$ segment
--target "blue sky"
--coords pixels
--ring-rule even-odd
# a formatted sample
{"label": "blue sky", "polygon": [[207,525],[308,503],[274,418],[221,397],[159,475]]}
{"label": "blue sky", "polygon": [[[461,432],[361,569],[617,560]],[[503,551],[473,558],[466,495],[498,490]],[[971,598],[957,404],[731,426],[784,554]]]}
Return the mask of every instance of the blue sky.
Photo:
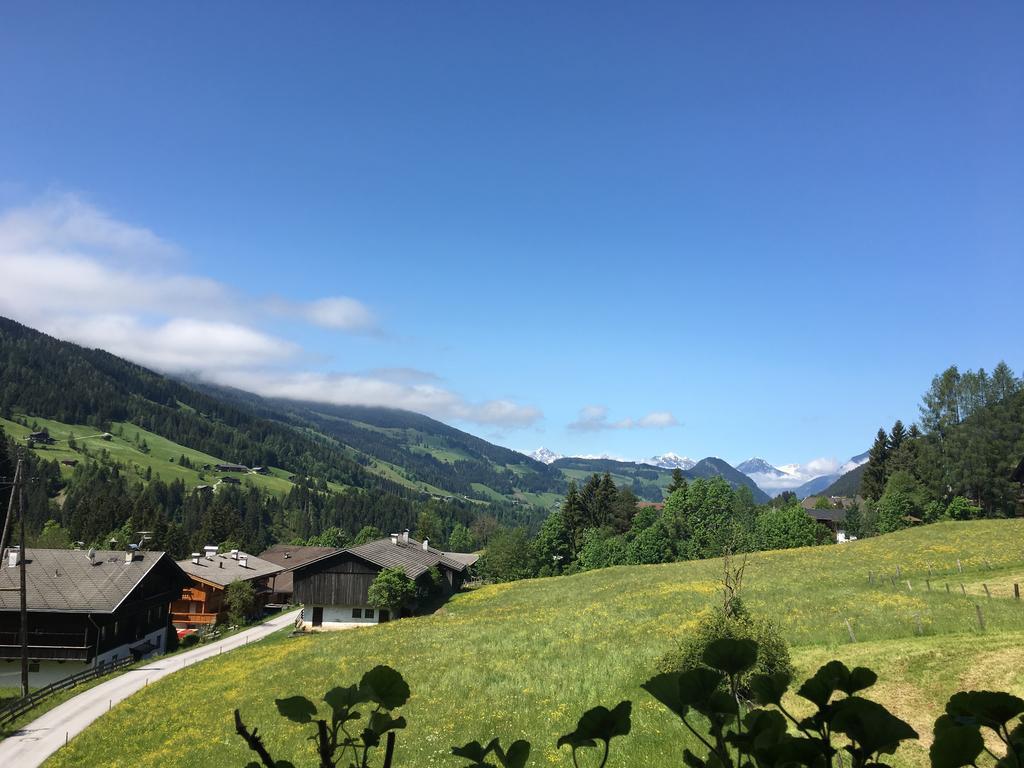
{"label": "blue sky", "polygon": [[1024,4],[960,4],[402,3],[385,3],[19,4],[0,11],[0,311],[60,336],[103,347],[166,370],[190,372],[263,392],[414,407],[511,447],[642,457],[666,451],[738,461],[756,453],[777,464],[851,455],[866,449],[878,425],[912,417],[932,375],[949,364],[989,368],[1002,358],[1021,371],[1019,290],[1024,278]]}

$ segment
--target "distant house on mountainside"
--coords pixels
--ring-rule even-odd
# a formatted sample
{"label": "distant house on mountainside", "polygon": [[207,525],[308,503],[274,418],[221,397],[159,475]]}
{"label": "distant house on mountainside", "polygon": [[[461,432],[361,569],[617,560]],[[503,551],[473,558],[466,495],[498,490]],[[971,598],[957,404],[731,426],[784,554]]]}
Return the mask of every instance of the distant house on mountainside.
{"label": "distant house on mountainside", "polygon": [[385,610],[369,605],[368,590],[379,573],[386,568],[399,568],[418,585],[428,586],[430,569],[436,568],[441,574],[441,591],[448,595],[461,588],[468,569],[476,561],[477,555],[445,552],[430,547],[427,539],[421,542],[411,538],[407,531],[340,551],[293,569],[293,601],[303,603],[302,624],[307,629],[340,629],[356,625],[370,625],[398,618]]}
{"label": "distant house on mountainside", "polygon": [[217,471],[226,472],[233,472],[237,473],[248,472],[249,468],[243,465],[227,463],[219,463],[214,465],[214,467]]}
{"label": "distant house on mountainside", "polygon": [[251,472],[262,475],[269,475],[270,473],[269,468],[262,466],[256,466],[251,468]]}
{"label": "distant house on mountainside", "polygon": [[272,577],[284,570],[275,564],[238,550],[219,554],[217,546],[204,547],[204,553],[194,553],[190,559],[179,561],[178,565],[187,575],[191,581],[180,593],[171,607],[171,619],[174,625],[181,628],[189,628],[218,623],[227,617],[225,595],[228,585],[240,580],[252,582],[256,595],[256,611],[260,613],[269,601]]}
{"label": "distant house on mountainside", "polygon": [[64,466],[70,467],[72,468],[77,466],[79,460],[73,459],[65,459],[61,460],[60,464]]}
{"label": "distant house on mountainside", "polygon": [[47,430],[36,431],[31,432],[26,439],[29,442],[45,444],[49,445],[55,443],[54,439],[50,436]]}
{"label": "distant house on mountainside", "polygon": [[227,484],[231,484],[240,485],[242,481],[238,478],[230,476],[225,476],[220,478],[220,482]]}
{"label": "distant house on mountainside", "polygon": [[[190,579],[166,552],[27,549],[25,561],[28,611],[29,681],[32,687],[45,685],[95,666],[131,658],[142,658],[165,650],[169,628],[169,607]],[[17,687],[20,677],[20,577],[19,548],[11,547],[4,551],[0,576],[0,687]]]}
{"label": "distant house on mountainside", "polygon": [[322,547],[276,544],[258,555],[262,559],[280,566],[283,570],[274,576],[271,583],[271,590],[270,601],[274,603],[293,603],[293,573],[295,569],[341,551],[334,547]]}

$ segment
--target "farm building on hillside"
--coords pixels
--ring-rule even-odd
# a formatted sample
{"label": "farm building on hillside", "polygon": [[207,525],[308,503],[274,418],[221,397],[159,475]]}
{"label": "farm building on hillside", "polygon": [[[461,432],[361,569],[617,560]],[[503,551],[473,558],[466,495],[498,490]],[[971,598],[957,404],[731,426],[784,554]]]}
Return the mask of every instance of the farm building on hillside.
{"label": "farm building on hillside", "polygon": [[191,583],[184,588],[171,607],[173,625],[182,628],[193,628],[204,625],[215,624],[227,617],[225,591],[229,584],[242,580],[252,582],[256,593],[256,610],[262,612],[271,594],[270,579],[284,569],[275,564],[237,550],[219,554],[217,546],[206,546],[202,554],[194,553],[190,559],[177,562],[181,569],[188,575]]}
{"label": "farm building on hillside", "polygon": [[334,547],[323,547],[276,544],[264,551],[258,556],[262,559],[280,566],[283,570],[274,576],[271,583],[272,593],[270,597],[270,602],[287,604],[293,602],[293,571],[297,568],[324,557],[337,553],[341,549]]}
{"label": "farm building on hillside", "polygon": [[217,471],[226,472],[231,472],[244,473],[249,471],[248,467],[244,465],[228,463],[219,463],[214,465],[214,467]]}
{"label": "farm building on hillside", "polygon": [[[27,549],[25,562],[28,612],[29,680],[31,687],[42,686],[92,667],[130,658],[141,658],[165,650],[169,625],[169,606],[189,580],[170,555],[165,552]],[[5,551],[0,568],[0,658],[0,687],[17,687],[20,679],[20,579],[19,548],[11,547]]]}
{"label": "farm building on hillside", "polygon": [[476,560],[476,555],[443,552],[430,547],[428,541],[413,540],[406,532],[343,550],[295,569],[293,600],[303,604],[302,625],[310,629],[338,629],[356,625],[370,625],[397,618],[368,604],[368,590],[379,573],[386,568],[401,568],[412,581],[424,585],[432,568],[437,568],[441,575],[441,590],[448,595],[461,588],[467,569]]}

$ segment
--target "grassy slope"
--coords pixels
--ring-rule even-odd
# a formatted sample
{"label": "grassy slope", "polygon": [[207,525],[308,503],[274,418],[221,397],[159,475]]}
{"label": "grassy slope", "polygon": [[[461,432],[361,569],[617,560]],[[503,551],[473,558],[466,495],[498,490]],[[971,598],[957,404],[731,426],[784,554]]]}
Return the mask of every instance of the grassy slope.
{"label": "grassy slope", "polygon": [[[158,476],[168,482],[179,478],[190,488],[200,484],[212,484],[225,473],[213,471],[202,472],[199,468],[205,464],[230,463],[230,459],[215,457],[183,446],[129,423],[116,423],[111,425],[114,435],[110,441],[100,439],[100,432],[94,427],[68,424],[29,416],[28,421],[47,429],[56,443],[48,446],[37,446],[34,450],[41,457],[52,460],[73,459],[86,462],[89,458],[80,451],[83,447],[95,454],[106,449],[113,460],[134,469],[142,477],[147,467],[151,468],[154,478]],[[276,494],[285,494],[293,485],[288,479],[289,472],[273,467],[270,475],[244,474],[232,474],[246,483]],[[0,424],[8,435],[22,442],[31,430],[15,422],[0,418]],[[197,469],[184,468],[177,463],[183,454]],[[67,438],[73,433],[79,451],[72,451],[67,444]],[[135,435],[149,447],[149,453],[141,452]],[[69,476],[73,470],[62,466],[62,473]]]}
{"label": "grassy slope", "polygon": [[[49,766],[100,764],[108,766],[243,765],[250,759],[232,728],[231,711],[237,705],[278,755],[306,765],[314,762],[305,729],[286,723],[276,713],[272,699],[301,692],[315,699],[332,686],[356,681],[363,671],[377,663],[393,664],[409,679],[414,696],[404,712],[411,725],[398,741],[398,765],[455,765],[446,755],[451,745],[497,735],[534,741],[534,765],[569,764],[553,747],[557,736],[570,730],[584,708],[631,698],[634,702],[634,734],[618,748],[615,766],[654,765],[679,752],[680,728],[637,686],[652,673],[655,663],[718,598],[719,560],[655,566],[614,568],[574,576],[487,587],[455,597],[440,614],[345,632],[293,638],[282,635],[186,670],[146,689],[99,721],[50,761]],[[964,583],[1011,583],[1011,575],[1024,571],[1017,548],[1004,545],[1024,535],[1024,520],[942,524],[841,546],[763,553],[751,557],[744,590],[751,611],[774,616],[782,625],[804,674],[831,657],[876,667],[882,676],[877,695],[926,734],[949,693],[958,688],[996,686],[1024,694],[1024,605],[1011,600],[1005,587],[991,599],[959,595],[958,556],[964,567]],[[868,584],[867,571],[894,573],[897,565],[913,587]],[[898,755],[899,764],[920,764],[922,753],[917,746]],[[974,605],[982,602],[988,631],[978,632]],[[860,642],[851,645],[843,619],[850,620]],[[932,592],[925,585],[929,566],[934,571]],[[948,595],[942,585],[948,579],[955,588]]]}

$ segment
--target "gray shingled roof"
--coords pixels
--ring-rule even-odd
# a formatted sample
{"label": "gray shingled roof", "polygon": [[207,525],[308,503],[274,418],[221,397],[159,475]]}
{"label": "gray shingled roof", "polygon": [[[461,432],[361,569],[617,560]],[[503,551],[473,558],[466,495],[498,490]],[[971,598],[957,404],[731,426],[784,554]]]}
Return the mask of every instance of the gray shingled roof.
{"label": "gray shingled roof", "polygon": [[467,564],[454,559],[442,552],[433,548],[424,549],[421,542],[410,538],[407,544],[396,544],[390,537],[373,541],[345,550],[367,561],[385,568],[402,568],[410,579],[415,579],[434,566],[443,565],[457,572],[466,570]]}
{"label": "gray shingled roof", "polygon": [[259,557],[264,560],[281,566],[284,570],[274,578],[273,590],[278,593],[291,593],[293,589],[293,575],[292,571],[296,568],[340,551],[337,547],[326,547],[300,546],[283,544],[276,544],[261,553]]}
{"label": "gray shingled roof", "polygon": [[[126,563],[124,551],[96,551],[94,560],[90,561],[86,550],[26,549],[26,586],[28,610],[86,613],[112,613],[156,565],[163,557],[171,561],[170,556],[163,552],[139,551],[130,563]],[[6,550],[0,568],[0,588],[18,588],[20,584],[19,567],[10,567]],[[20,597],[18,592],[0,591],[0,611],[20,610]]]}
{"label": "gray shingled roof", "polygon": [[238,560],[233,559],[229,552],[215,554],[212,559],[207,559],[205,555],[201,556],[197,565],[191,559],[178,561],[178,565],[189,575],[210,583],[225,587],[229,584],[239,580],[247,581],[280,573],[284,569],[273,563],[243,552],[238,555],[247,557],[247,565],[243,568]]}

